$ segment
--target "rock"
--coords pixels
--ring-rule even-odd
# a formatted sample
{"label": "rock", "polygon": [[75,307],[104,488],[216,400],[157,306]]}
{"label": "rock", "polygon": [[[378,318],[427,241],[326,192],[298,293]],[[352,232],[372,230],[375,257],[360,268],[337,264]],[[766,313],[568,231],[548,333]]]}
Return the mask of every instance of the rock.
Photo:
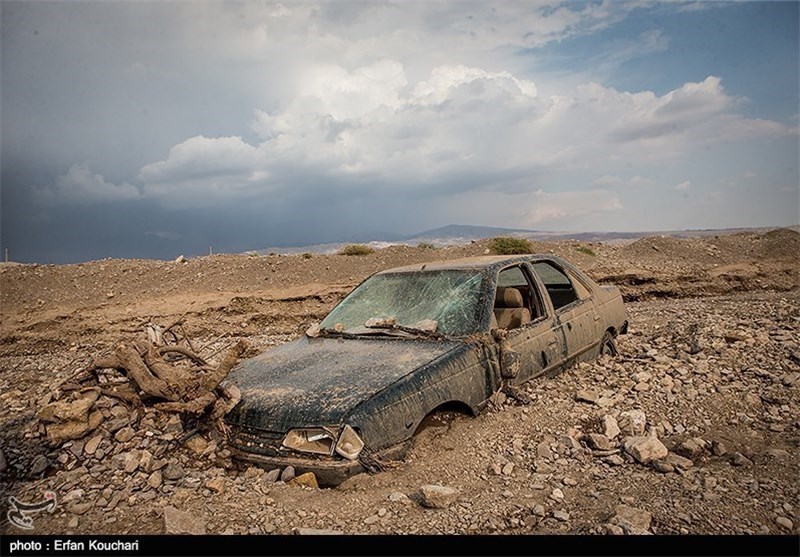
{"label": "rock", "polygon": [[208,441],[200,435],[194,435],[185,442],[185,446],[196,455],[202,455],[208,446]]}
{"label": "rock", "polygon": [[651,466],[656,470],[662,473],[669,473],[674,472],[674,466],[665,460],[661,459],[659,460],[655,460],[651,462]]}
{"label": "rock", "polygon": [[569,520],[570,516],[571,515],[567,512],[562,510],[557,510],[553,512],[553,518],[560,521],[565,522]]}
{"label": "rock", "polygon": [[584,439],[590,448],[603,451],[612,450],[616,448],[616,444],[604,434],[594,433],[589,433],[584,436]]}
{"label": "rock", "polygon": [[195,516],[183,511],[181,511],[173,507],[164,507],[164,521],[166,534],[181,534],[202,535],[206,533],[206,527],[204,518]]}
{"label": "rock", "polygon": [[625,461],[620,455],[614,454],[616,455],[611,455],[605,458],[604,461],[613,466],[619,466],[624,465]]}
{"label": "rock", "polygon": [[716,456],[724,456],[727,452],[727,448],[725,444],[721,441],[717,440],[713,440],[711,446],[712,453]]}
{"label": "rock", "polygon": [[0,473],[4,472],[6,470],[7,466],[7,461],[5,457],[4,453],[0,448]]}
{"label": "rock", "polygon": [[800,378],[800,372],[794,372],[786,375],[782,378],[782,382],[786,387],[792,386],[797,383]]}
{"label": "rock", "polygon": [[685,470],[694,466],[694,462],[687,458],[671,453],[663,460],[672,466],[681,470]]}
{"label": "rock", "polygon": [[160,470],[156,470],[149,476],[147,482],[150,487],[156,489],[160,487],[162,483],[162,474]]}
{"label": "rock", "polygon": [[114,435],[115,440],[121,443],[125,443],[131,440],[135,435],[135,430],[128,426],[123,428],[116,432],[115,437]]}
{"label": "rock", "polygon": [[644,412],[640,410],[631,410],[627,411],[621,412],[617,421],[618,422],[618,426],[623,434],[627,436],[641,436],[645,434],[646,416]]}
{"label": "rock", "polygon": [[49,464],[47,457],[43,455],[37,455],[33,460],[31,464],[30,475],[34,476],[38,475],[44,472],[47,468]]}
{"label": "rock", "polygon": [[735,466],[748,466],[753,464],[753,462],[742,454],[738,452],[736,452],[731,455],[730,459],[730,463]]}
{"label": "rock", "polygon": [[319,486],[315,474],[312,472],[307,472],[293,478],[288,482],[290,485],[305,486],[313,488],[318,490]]}
{"label": "rock", "polygon": [[176,263],[186,263],[187,261],[186,257],[184,255],[180,255],[173,261]]}
{"label": "rock", "polygon": [[140,458],[138,468],[144,472],[149,473],[153,470],[154,461],[153,460],[153,455],[147,450],[143,450]]}
{"label": "rock", "polygon": [[67,507],[68,512],[77,515],[83,515],[91,509],[93,505],[91,502],[86,502],[84,503],[76,503]]}
{"label": "rock", "polygon": [[786,459],[790,457],[790,453],[783,449],[778,449],[774,448],[772,449],[768,449],[766,452],[769,456],[778,459]]}
{"label": "rock", "polygon": [[179,434],[183,433],[183,426],[180,417],[176,414],[171,414],[164,427],[164,433],[171,434]]}
{"label": "rock", "polygon": [[342,535],[345,533],[343,531],[327,529],[307,528],[300,528],[294,528],[293,532],[296,535],[323,535],[327,536],[332,535]]}
{"label": "rock", "polygon": [[140,456],[137,451],[133,451],[128,453],[125,462],[124,467],[124,471],[129,474],[131,474],[137,470],[139,465]]}
{"label": "rock", "polygon": [[788,517],[780,516],[775,519],[776,524],[789,531],[792,531],[794,526],[793,522]]}
{"label": "rock", "polygon": [[224,478],[220,476],[220,477],[211,478],[204,483],[205,487],[215,493],[222,493],[225,487]]}
{"label": "rock", "polygon": [[554,488],[550,494],[550,498],[556,501],[563,501],[565,497],[565,496],[562,490],[558,488]]}
{"label": "rock", "polygon": [[381,518],[376,515],[371,515],[364,520],[364,524],[369,525],[373,524],[379,521],[380,519]]}
{"label": "rock", "polygon": [[259,478],[267,472],[265,470],[259,467],[254,466],[250,466],[245,470],[244,475],[245,478]]}
{"label": "rock", "polygon": [[286,483],[292,480],[295,476],[295,470],[293,466],[287,466],[282,472],[280,476],[280,480]]}
{"label": "rock", "polygon": [[420,489],[421,502],[423,506],[430,508],[436,508],[441,509],[446,508],[458,498],[459,494],[458,490],[450,487],[439,485],[432,485],[423,485]]}
{"label": "rock", "polygon": [[265,474],[262,480],[264,483],[271,484],[275,482],[280,478],[281,472],[282,471],[278,468],[271,470]]}
{"label": "rock", "polygon": [[513,462],[507,462],[502,468],[501,473],[502,471],[502,475],[506,476],[510,476],[513,472],[514,466]]}
{"label": "rock", "polygon": [[393,502],[399,502],[405,504],[412,502],[409,497],[403,493],[399,492],[393,492],[389,494],[388,499]]}
{"label": "rock", "polygon": [[86,443],[84,447],[84,453],[88,455],[94,455],[100,444],[102,440],[102,435],[98,434],[90,438]]}
{"label": "rock", "polygon": [[688,458],[693,459],[700,455],[703,451],[703,447],[694,439],[687,439],[682,442],[677,446],[675,450],[678,454]]}
{"label": "rock", "polygon": [[669,452],[665,446],[656,437],[648,436],[628,437],[624,442],[624,450],[639,462],[643,464],[647,464],[654,460],[658,460],[667,456]]}
{"label": "rock", "polygon": [[648,533],[652,519],[651,513],[641,509],[624,505],[618,505],[615,509],[615,515],[612,520],[621,527],[629,534],[643,534]]}
{"label": "rock", "polygon": [[162,474],[165,479],[174,481],[182,478],[185,473],[183,467],[179,464],[170,462],[165,467]]}
{"label": "rock", "polygon": [[603,434],[610,439],[614,439],[619,435],[621,431],[618,425],[617,421],[613,416],[606,414],[603,418]]}
{"label": "rock", "polygon": [[76,528],[77,528],[79,524],[79,520],[78,516],[73,516],[69,521],[67,527],[74,530]]}
{"label": "rock", "polygon": [[553,455],[548,443],[542,442],[537,445],[537,457],[547,459],[552,459]]}
{"label": "rock", "polygon": [[590,390],[581,389],[576,392],[575,396],[575,400],[579,402],[585,402],[593,404],[597,403],[600,397],[596,391]]}

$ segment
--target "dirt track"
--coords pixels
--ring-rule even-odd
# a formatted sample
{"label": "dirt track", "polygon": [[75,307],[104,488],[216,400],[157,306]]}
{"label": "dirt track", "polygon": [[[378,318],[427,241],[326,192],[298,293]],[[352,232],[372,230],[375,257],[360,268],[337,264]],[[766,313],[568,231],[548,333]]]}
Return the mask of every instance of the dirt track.
{"label": "dirt track", "polygon": [[[536,380],[527,387],[533,401],[528,406],[508,401],[473,419],[459,418],[423,432],[403,464],[382,474],[354,478],[339,488],[318,490],[265,482],[260,473],[230,466],[222,450],[198,457],[193,446],[167,451],[163,463],[182,467],[181,476],[152,487],[145,471],[126,472],[115,466],[113,456],[144,450],[145,438],[117,444],[105,439],[106,458],[86,458],[70,446],[52,452],[31,429],[32,418],[51,388],[118,340],[136,337],[149,320],[162,323],[187,312],[187,331],[211,352],[243,337],[256,352],[296,337],[310,322],[320,319],[349,289],[374,271],[409,263],[484,254],[485,242],[439,250],[393,247],[362,257],[328,256],[212,256],[177,262],[107,260],[77,265],[0,265],[0,424],[3,452],[8,462],[1,495],[35,501],[45,489],[54,489],[65,504],[52,515],[36,516],[37,533],[163,533],[165,505],[191,512],[209,533],[291,532],[294,528],[323,528],[349,532],[559,532],[604,533],[616,528],[615,507],[621,503],[651,513],[655,533],[787,533],[800,527],[800,404],[800,233],[780,229],[766,234],[745,234],[685,240],[651,238],[624,245],[559,243],[537,245],[537,252],[553,252],[576,263],[597,280],[619,284],[629,302],[632,333],[620,340],[621,358],[576,367],[551,380]],[[663,473],[623,458],[623,463],[589,454],[568,441],[570,429],[591,432],[602,417],[640,408],[669,449],[696,437],[709,443],[692,457],[693,467]],[[422,484],[443,484],[460,490],[458,502],[444,510],[423,509],[414,500]],[[594,391],[611,403],[600,405],[575,400],[578,389]],[[46,458],[46,470],[30,474],[37,455]],[[690,355],[693,341],[703,349]]]}

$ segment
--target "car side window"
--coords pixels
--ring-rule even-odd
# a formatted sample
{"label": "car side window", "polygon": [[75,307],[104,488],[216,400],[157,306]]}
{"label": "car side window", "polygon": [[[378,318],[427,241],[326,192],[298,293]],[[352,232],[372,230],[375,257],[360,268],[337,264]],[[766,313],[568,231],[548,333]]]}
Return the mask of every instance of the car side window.
{"label": "car side window", "polygon": [[494,315],[498,328],[512,329],[522,326],[529,322],[537,320],[545,314],[538,291],[531,283],[523,270],[519,265],[502,270],[498,275],[497,288],[495,295]]}
{"label": "car side window", "polygon": [[575,302],[589,297],[590,293],[586,287],[576,279],[572,279],[562,270],[552,263],[547,261],[532,262],[532,267],[544,285],[552,302],[554,309],[559,310],[559,309]]}

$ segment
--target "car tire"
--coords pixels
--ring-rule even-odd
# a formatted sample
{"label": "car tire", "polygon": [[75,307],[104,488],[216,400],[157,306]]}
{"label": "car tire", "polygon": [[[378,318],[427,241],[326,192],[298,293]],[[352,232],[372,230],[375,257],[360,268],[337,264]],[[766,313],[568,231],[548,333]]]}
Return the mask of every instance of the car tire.
{"label": "car tire", "polygon": [[601,341],[599,352],[600,356],[604,355],[608,355],[613,357],[618,355],[619,353],[614,337],[610,331],[606,331]]}

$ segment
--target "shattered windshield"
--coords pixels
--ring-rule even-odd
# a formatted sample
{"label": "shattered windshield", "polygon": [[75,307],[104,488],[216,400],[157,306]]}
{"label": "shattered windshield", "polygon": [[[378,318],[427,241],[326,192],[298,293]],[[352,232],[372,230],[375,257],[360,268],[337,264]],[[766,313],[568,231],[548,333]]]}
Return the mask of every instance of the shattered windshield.
{"label": "shattered windshield", "polygon": [[436,331],[444,335],[457,336],[467,335],[476,331],[483,274],[478,271],[446,270],[425,272],[381,274],[372,277],[363,283],[342,301],[321,323],[322,328],[333,330],[339,322],[344,331],[362,327],[371,319],[394,319],[398,325],[412,327],[426,320],[434,320],[437,325]]}

